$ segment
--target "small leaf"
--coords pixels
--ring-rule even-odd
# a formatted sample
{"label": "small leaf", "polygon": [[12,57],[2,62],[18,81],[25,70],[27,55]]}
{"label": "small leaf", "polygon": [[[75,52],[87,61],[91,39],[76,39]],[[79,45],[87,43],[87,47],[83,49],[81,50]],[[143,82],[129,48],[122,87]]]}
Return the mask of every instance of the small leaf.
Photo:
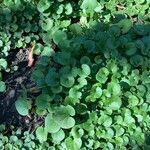
{"label": "small leaf", "polygon": [[53,133],[51,135],[54,143],[58,144],[65,138],[65,134],[63,130],[62,129],[58,131],[59,132]]}
{"label": "small leaf", "polygon": [[62,4],[60,4],[58,8],[56,13],[59,15],[63,13],[64,5]]}
{"label": "small leaf", "polygon": [[120,26],[123,34],[126,33],[131,29],[132,25],[132,21],[128,19],[124,19],[118,22],[119,28]]}
{"label": "small leaf", "polygon": [[42,24],[42,28],[45,32],[46,31],[50,30],[53,26],[53,20],[49,18],[48,18],[44,20]]}
{"label": "small leaf", "polygon": [[45,129],[50,133],[55,133],[59,131],[60,129],[60,125],[56,122],[54,118],[53,119],[51,114],[48,114],[45,119]]}
{"label": "small leaf", "polygon": [[52,56],[53,56],[55,52],[54,51],[51,47],[45,46],[41,54],[41,56],[49,56],[47,57]]}
{"label": "small leaf", "polygon": [[69,20],[63,20],[61,23],[61,27],[64,28],[68,27],[71,23],[71,21]]}
{"label": "small leaf", "polygon": [[89,66],[85,64],[82,64],[82,68],[84,72],[87,76],[91,73],[91,71]]}
{"label": "small leaf", "polygon": [[117,125],[114,127],[116,132],[116,136],[120,136],[124,134],[125,131],[124,128],[120,127],[122,126]]}
{"label": "small leaf", "polygon": [[65,139],[65,143],[68,150],[80,150],[81,146],[82,146],[82,142],[80,138],[77,138],[73,140],[73,139],[69,137]]}
{"label": "small leaf", "polygon": [[60,81],[61,85],[67,88],[69,88],[73,86],[75,81],[74,77],[70,76],[68,76],[60,78]]}
{"label": "small leaf", "polygon": [[42,44],[38,43],[35,45],[34,52],[34,54],[38,55],[42,52],[43,46]]}
{"label": "small leaf", "polygon": [[79,78],[78,79],[78,80],[80,88],[85,87],[83,86],[87,85],[87,80],[85,78],[81,77]]}
{"label": "small leaf", "polygon": [[144,61],[142,56],[137,54],[137,55],[132,56],[130,59],[130,63],[135,67],[137,67],[143,65]]}
{"label": "small leaf", "polygon": [[48,108],[50,104],[49,102],[52,100],[50,96],[46,94],[43,94],[39,95],[36,99],[36,105],[38,108],[39,109],[44,110]]}
{"label": "small leaf", "polygon": [[88,50],[88,52],[92,53],[96,53],[96,45],[95,41],[91,40],[88,40],[84,42],[84,48]]}
{"label": "small leaf", "polygon": [[56,109],[56,110],[53,117],[54,117],[55,121],[59,124],[61,128],[67,129],[72,128],[75,124],[75,120],[71,117],[69,117],[75,115],[75,113],[74,108],[68,105],[69,106],[62,106]]}
{"label": "small leaf", "polygon": [[67,105],[66,108],[70,115],[73,116],[75,115],[75,111],[73,107],[69,105]]}
{"label": "small leaf", "polygon": [[56,62],[62,65],[69,65],[71,61],[71,54],[67,52],[57,52],[54,57],[55,62]]}
{"label": "small leaf", "polygon": [[36,135],[38,140],[42,143],[46,141],[47,139],[47,133],[46,129],[42,127],[38,127],[36,130]]}
{"label": "small leaf", "polygon": [[83,136],[84,132],[85,131],[78,126],[74,126],[71,130],[71,135],[75,138],[81,138]]}
{"label": "small leaf", "polygon": [[112,118],[110,117],[106,117],[104,123],[102,124],[106,127],[110,127],[112,123]]}
{"label": "small leaf", "polygon": [[137,49],[135,43],[131,42],[129,43],[128,43],[125,45],[126,51],[125,50],[126,55],[130,56],[136,53]]}
{"label": "small leaf", "polygon": [[45,80],[48,86],[56,86],[60,83],[58,82],[59,76],[57,72],[56,74],[55,68],[50,68],[47,75],[46,74]]}
{"label": "small leaf", "polygon": [[71,3],[67,3],[65,7],[66,11],[65,12],[66,15],[70,15],[73,11],[73,9],[71,5]]}
{"label": "small leaf", "polygon": [[90,65],[91,63],[90,58],[86,56],[82,56],[84,57],[81,57],[80,62],[81,64],[85,64]]}
{"label": "small leaf", "polygon": [[61,128],[66,129],[72,128],[75,124],[75,120],[71,117],[67,118],[65,118],[61,123]]}
{"label": "small leaf", "polygon": [[98,120],[98,124],[100,124],[101,126],[101,124],[105,126],[106,127],[110,127],[112,124],[112,118],[110,116],[103,114],[102,115]]}
{"label": "small leaf", "polygon": [[3,69],[5,69],[7,68],[7,61],[5,59],[1,58],[0,61],[0,71],[2,66]]}
{"label": "small leaf", "polygon": [[76,34],[81,34],[82,33],[82,29],[80,25],[76,23],[77,24],[73,23],[75,24],[71,24],[69,27],[69,28],[71,31],[72,32]]}
{"label": "small leaf", "polygon": [[20,115],[25,116],[29,114],[29,110],[31,107],[31,102],[27,100],[22,97],[19,97],[17,101],[15,103],[16,108],[19,114],[22,114]]}
{"label": "small leaf", "polygon": [[37,5],[38,10],[42,13],[50,7],[51,3],[47,0],[40,0]]}
{"label": "small leaf", "polygon": [[80,77],[86,77],[90,75],[91,71],[90,67],[86,64],[82,64],[81,68],[83,69],[81,71],[80,69],[78,73]]}
{"label": "small leaf", "polygon": [[100,87],[96,87],[95,91],[94,98],[100,98],[102,95],[102,89]]}
{"label": "small leaf", "polygon": [[81,5],[81,9],[85,10],[87,14],[88,13],[92,13],[90,12],[94,11],[95,7],[96,9],[98,2],[97,4],[97,0],[83,0],[82,4]]}
{"label": "small leaf", "polygon": [[72,98],[76,99],[80,99],[82,95],[82,93],[78,91],[78,87],[74,87],[70,89],[69,92],[69,96]]}
{"label": "small leaf", "polygon": [[55,32],[53,36],[53,41],[54,39],[55,44],[58,44],[66,40],[67,38],[67,34],[63,31],[58,30],[58,31]]}
{"label": "small leaf", "polygon": [[100,82],[101,83],[105,83],[108,77],[109,73],[108,69],[104,67],[102,68],[97,72],[96,76],[96,80]]}
{"label": "small leaf", "polygon": [[129,101],[129,106],[132,107],[134,107],[138,105],[139,101],[139,100],[135,95],[131,95],[130,97],[129,95],[128,103]]}
{"label": "small leaf", "polygon": [[5,82],[1,81],[0,82],[0,92],[4,92],[6,89],[6,87]]}
{"label": "small leaf", "polygon": [[110,102],[108,109],[117,110],[119,110],[122,104],[121,98],[117,96],[114,96],[109,99],[109,104]]}
{"label": "small leaf", "polygon": [[106,138],[110,139],[114,137],[115,134],[113,129],[111,128],[106,128],[107,131]]}
{"label": "small leaf", "polygon": [[109,92],[113,95],[120,95],[121,93],[121,88],[119,84],[114,82],[110,82],[108,85],[108,88],[107,88]]}

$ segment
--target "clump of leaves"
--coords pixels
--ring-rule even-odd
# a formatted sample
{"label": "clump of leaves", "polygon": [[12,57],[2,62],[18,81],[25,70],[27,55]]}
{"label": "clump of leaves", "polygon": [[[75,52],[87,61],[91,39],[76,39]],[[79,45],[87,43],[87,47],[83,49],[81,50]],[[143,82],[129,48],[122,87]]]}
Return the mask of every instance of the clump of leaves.
{"label": "clump of leaves", "polygon": [[31,133],[28,131],[23,132],[20,128],[18,129],[14,128],[16,127],[10,126],[9,131],[10,129],[9,133],[10,131],[9,135],[4,135],[3,133],[8,131],[6,126],[2,125],[0,127],[0,147],[2,150],[9,149],[24,149],[22,150],[27,149],[46,149],[51,146],[47,143],[42,143],[41,145],[40,141],[39,143],[36,137],[33,133]]}
{"label": "clump of leaves", "polygon": [[[84,34],[80,35],[76,31],[76,37],[74,30],[69,32],[69,38],[64,31],[58,31],[66,37],[63,41],[69,41],[69,45],[67,45],[67,49],[65,49],[57,42],[60,47],[60,51],[57,52],[48,59],[46,63],[40,61],[33,74],[33,78],[38,84],[42,82],[42,95],[47,94],[46,98],[37,98],[37,102],[41,100],[41,104],[36,103],[37,110],[42,108],[42,112],[48,116],[45,119],[45,125],[39,129],[43,131],[43,136],[47,137],[56,133],[61,137],[61,143],[59,137],[57,145],[61,150],[61,147],[76,149],[84,148],[89,149],[105,148],[106,149],[116,149],[125,148],[129,146],[133,148],[142,146],[144,142],[145,138],[144,134],[149,130],[148,123],[150,119],[149,113],[150,109],[148,100],[149,86],[150,82],[149,77],[149,65],[142,62],[148,59],[142,53],[142,45],[141,40],[150,33],[146,26],[144,24],[145,31],[145,35],[139,37],[135,30],[136,26],[132,24],[130,20],[126,19],[110,26],[97,23],[97,26],[84,32]],[[54,42],[59,41],[60,37],[55,35]],[[52,62],[62,67],[52,67]],[[66,133],[70,136],[67,138],[64,137]],[[103,26],[100,32],[99,30],[99,26]],[[35,77],[36,72],[40,75]],[[50,134],[45,134],[45,131],[49,132]],[[48,139],[42,137],[39,139]],[[88,48],[85,43],[89,44]]]}
{"label": "clump of leaves", "polygon": [[[33,73],[33,79],[37,84],[41,90],[41,95],[35,98],[35,113],[44,119],[44,123],[36,129],[36,138],[42,143],[40,148],[32,141],[35,137],[26,132],[24,136],[25,140],[17,147],[21,148],[28,149],[47,149],[48,146],[51,149],[69,149],[74,150],[83,149],[125,149],[129,148],[136,149],[141,147],[145,140],[144,133],[149,131],[149,124],[150,120],[149,111],[150,81],[149,74],[150,64],[149,59],[150,55],[149,36],[150,34],[149,25],[133,24],[134,20],[143,21],[148,21],[149,7],[148,1],[141,0],[129,1],[114,1],[80,0],[77,2],[61,0],[55,1],[42,0],[36,1],[32,0],[24,1],[17,0],[13,1],[4,0],[1,5],[3,8],[0,12],[0,23],[2,32],[0,32],[0,71],[8,68],[6,58],[9,54],[10,46],[12,49],[28,47],[33,41],[36,43],[34,53],[42,56]],[[23,116],[30,115],[31,103],[25,94],[16,101],[17,111]],[[2,149],[12,149],[19,138],[13,135],[10,140],[14,144],[1,144]],[[0,73],[0,93],[6,89]],[[113,20],[111,25],[97,22],[99,21],[107,23]],[[2,137],[3,141],[8,141],[7,137]],[[45,141],[52,143],[50,147]],[[127,17],[133,18],[131,21]],[[88,27],[88,30],[82,27]],[[126,16],[120,15],[125,13]]]}

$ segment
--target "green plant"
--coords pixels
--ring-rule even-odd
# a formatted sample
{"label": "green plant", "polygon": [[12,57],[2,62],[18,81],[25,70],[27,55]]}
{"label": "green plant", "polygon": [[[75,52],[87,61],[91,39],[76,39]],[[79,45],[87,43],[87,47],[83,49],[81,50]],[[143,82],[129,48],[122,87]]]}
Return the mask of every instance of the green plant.
{"label": "green plant", "polygon": [[[69,134],[69,137],[64,139],[57,147],[64,147],[68,149],[95,149],[99,148],[106,149],[126,149],[127,146],[134,148],[142,146],[145,139],[144,135],[149,129],[148,123],[150,119],[149,114],[150,109],[148,100],[149,90],[149,65],[139,60],[147,60],[148,52],[146,57],[142,53],[142,47],[139,46],[139,43],[148,48],[148,45],[143,43],[149,34],[148,25],[142,25],[144,29],[144,34],[139,38],[138,34],[135,29],[140,25],[132,25],[129,20],[125,19],[113,25],[101,24],[97,23],[95,27],[86,31],[82,35],[77,33],[75,37],[74,31],[69,33],[69,39],[65,32],[61,31],[60,33],[64,35],[63,44],[68,43],[65,45],[59,45],[59,40],[60,36],[54,36],[54,41],[60,46],[60,52],[57,52],[50,57],[42,57],[33,74],[33,78],[37,83],[39,87],[42,86],[42,94],[36,100],[37,113],[41,115],[51,112],[45,119],[45,126],[42,131],[46,130],[53,134],[52,132],[60,132],[60,127],[65,131],[64,132]],[[72,125],[61,127],[63,124],[63,117],[68,118],[69,114],[67,115],[64,109],[69,105],[74,110],[73,117],[75,121],[68,121]],[[81,130],[82,136],[71,135],[75,127]],[[58,114],[60,122],[57,122],[57,118],[52,116],[61,110],[59,114]],[[62,66],[59,68],[55,68],[51,65],[54,63]],[[102,25],[101,31],[98,30]],[[90,45],[87,47],[87,43]],[[70,132],[69,128],[72,128]]]}
{"label": "green plant", "polygon": [[[60,0],[56,1],[42,0],[22,0],[10,1],[4,0],[1,4],[2,10],[0,19],[1,29],[4,32],[0,32],[0,69],[8,70],[7,58],[9,55],[9,49],[24,48],[30,46],[33,41],[35,44],[34,54],[41,55],[32,75],[33,80],[41,90],[41,94],[33,99],[32,104],[26,93],[19,97],[15,104],[18,112],[23,116],[30,115],[31,112],[41,117],[44,123],[38,126],[34,134],[27,132],[18,135],[17,137],[15,132],[9,138],[2,135],[1,150],[7,147],[19,149],[51,149],[70,150],[103,149],[107,150],[114,149],[141,149],[145,145],[145,133],[149,132],[150,112],[149,100],[150,94],[150,63],[149,59],[150,55],[150,30],[149,17],[150,5],[148,0],[126,0],[112,1],[86,0],[72,1]],[[0,81],[0,92],[4,91],[6,87],[3,81]],[[19,139],[20,144],[14,143]],[[1,74],[0,80],[2,80]]]}
{"label": "green plant", "polygon": [[39,143],[37,139],[34,134],[29,132],[30,131],[25,131],[25,132],[20,129],[21,128],[17,129],[13,126],[9,127],[10,132],[9,135],[10,136],[2,134],[5,132],[8,132],[6,126],[2,125],[0,127],[0,148],[3,150],[20,150],[20,149],[24,150],[28,149],[33,150],[38,149],[36,150],[44,149],[45,149],[45,150],[49,148],[51,146],[47,143],[42,143],[44,144]]}

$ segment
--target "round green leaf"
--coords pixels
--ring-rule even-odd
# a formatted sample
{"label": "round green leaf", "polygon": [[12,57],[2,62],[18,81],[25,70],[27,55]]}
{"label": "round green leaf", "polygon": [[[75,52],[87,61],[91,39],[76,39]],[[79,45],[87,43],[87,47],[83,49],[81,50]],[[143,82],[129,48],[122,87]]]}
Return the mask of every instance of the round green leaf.
{"label": "round green leaf", "polygon": [[82,68],[78,73],[80,77],[86,77],[90,75],[91,71],[90,67],[86,64],[82,64],[81,68]]}
{"label": "round green leaf", "polygon": [[15,103],[16,108],[19,114],[23,116],[25,116],[29,114],[29,110],[31,107],[31,102],[21,97],[19,97],[17,101]]}
{"label": "round green leaf", "polygon": [[42,143],[46,141],[47,139],[47,133],[46,129],[42,127],[38,127],[36,130],[36,136],[38,140]]}
{"label": "round green leaf", "polygon": [[83,136],[84,132],[85,131],[81,128],[77,126],[74,126],[71,130],[71,135],[75,138],[81,138]]}
{"label": "round green leaf", "polygon": [[58,144],[65,138],[65,134],[63,130],[62,129],[58,131],[59,132],[53,133],[51,135],[54,143]]}
{"label": "round green leaf", "polygon": [[102,95],[102,89],[100,87],[96,87],[94,95],[94,98],[100,98]]}
{"label": "round green leaf", "polygon": [[65,10],[66,15],[70,15],[73,11],[73,9],[71,5],[71,3],[67,3],[65,7],[66,11]]}
{"label": "round green leaf", "polygon": [[5,59],[1,58],[0,61],[0,70],[2,66],[3,69],[5,69],[7,68],[7,61]]}
{"label": "round green leaf", "polygon": [[57,74],[54,68],[50,68],[47,75],[46,74],[45,80],[48,86],[56,86],[60,83],[58,81],[59,77],[58,72]]}
{"label": "round green leaf", "polygon": [[60,126],[62,127],[60,128],[67,129],[72,128],[75,124],[75,120],[71,117],[67,118],[66,118],[62,121]]}
{"label": "round green leaf", "polygon": [[42,44],[38,43],[37,43],[34,49],[34,54],[38,55],[42,52],[43,46]]}
{"label": "round green leaf", "polygon": [[86,13],[92,13],[90,12],[94,11],[95,7],[96,8],[98,4],[97,0],[83,0],[83,1],[81,5],[81,9],[86,10]]}
{"label": "round green leaf", "polygon": [[137,55],[132,56],[130,59],[130,63],[135,67],[137,67],[143,65],[144,61],[142,56],[137,54]]}
{"label": "round green leaf", "polygon": [[75,120],[71,117],[69,117],[75,115],[75,111],[74,111],[73,107],[72,107],[68,105],[66,106],[62,106],[56,109],[54,114],[53,116],[55,120],[60,126],[61,128],[68,129],[74,126],[75,124]]}
{"label": "round green leaf", "polygon": [[[116,110],[120,109],[121,105],[122,105],[122,101],[120,97],[116,96],[114,96],[109,99],[109,104],[108,109]],[[106,107],[107,107],[107,106],[106,105]]]}
{"label": "round green leaf", "polygon": [[124,19],[120,21],[119,20],[118,24],[121,29],[123,34],[126,33],[131,29],[132,25],[132,21],[129,19]]}
{"label": "round green leaf", "polygon": [[121,88],[119,84],[114,82],[110,82],[108,85],[108,88],[107,88],[109,92],[113,95],[120,95],[121,93]]}
{"label": "round green leaf", "polygon": [[49,102],[52,100],[50,96],[47,94],[43,94],[39,95],[36,99],[36,105],[38,108],[39,109],[44,110],[48,108],[50,104]]}
{"label": "round green leaf", "polygon": [[45,46],[41,54],[41,56],[49,56],[47,57],[52,56],[53,56],[55,52],[54,51],[51,47]]}
{"label": "round green leaf", "polygon": [[40,0],[37,5],[38,10],[42,13],[50,7],[51,3],[47,0]]}
{"label": "round green leaf", "polygon": [[50,30],[53,26],[53,20],[49,18],[48,18],[44,20],[42,24],[42,28],[45,32],[46,31]]}
{"label": "round green leaf", "polygon": [[68,150],[80,150],[80,149],[82,145],[82,140],[79,138],[75,138],[73,141],[73,139],[69,137],[65,140],[65,144]]}
{"label": "round green leaf", "polygon": [[96,76],[96,80],[100,82],[101,83],[105,83],[108,77],[109,73],[108,69],[104,67],[102,68],[97,72]]}
{"label": "round green leaf", "polygon": [[130,56],[136,53],[137,49],[135,43],[131,42],[129,44],[128,42],[125,46],[126,48],[126,52],[125,50],[126,55]]}
{"label": "round green leaf", "polygon": [[60,80],[61,85],[67,88],[69,88],[73,86],[75,81],[74,79],[75,78],[71,76],[67,76],[65,77],[61,77]]}
{"label": "round green leaf", "polygon": [[72,106],[68,105],[67,104],[66,108],[70,115],[73,116],[75,115],[75,110]]}
{"label": "round green leaf", "polygon": [[1,81],[0,82],[0,92],[4,92],[6,89],[6,87],[5,82]]}
{"label": "round green leaf", "polygon": [[53,119],[51,114],[48,114],[45,119],[45,129],[50,133],[55,133],[59,131],[60,129],[60,125],[56,122],[54,118]]}
{"label": "round green leaf", "polygon": [[136,96],[132,95],[130,96],[129,97],[128,102],[130,107],[134,107],[138,105],[139,101],[139,100]]}
{"label": "round green leaf", "polygon": [[120,127],[122,126],[117,125],[114,127],[116,132],[116,136],[120,136],[124,134],[125,131],[124,128]]}
{"label": "round green leaf", "polygon": [[67,38],[67,34],[63,31],[58,30],[58,31],[55,32],[53,36],[53,39],[55,43],[56,44],[62,43],[61,42],[66,40]]}

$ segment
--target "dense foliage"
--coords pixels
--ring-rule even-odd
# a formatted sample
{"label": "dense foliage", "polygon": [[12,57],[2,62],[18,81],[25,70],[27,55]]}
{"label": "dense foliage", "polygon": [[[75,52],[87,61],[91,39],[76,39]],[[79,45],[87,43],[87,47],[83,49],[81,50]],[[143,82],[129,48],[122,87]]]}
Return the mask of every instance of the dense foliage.
{"label": "dense foliage", "polygon": [[[16,102],[16,108],[20,115],[29,117],[32,112],[44,119],[44,123],[36,128],[34,133],[24,132],[19,130],[11,132],[10,138],[1,133],[0,145],[2,149],[29,149],[84,150],[102,149],[106,150],[121,149],[119,150],[149,148],[146,137],[150,130],[150,69],[150,26],[149,22],[150,4],[148,0],[112,0],[108,1],[88,0],[71,1],[63,0],[52,1],[48,0],[15,0],[14,2],[10,0],[4,0],[1,5],[0,28],[0,70],[12,71],[16,71],[16,66],[9,66],[7,62],[9,55],[9,51],[13,49],[26,48],[35,45],[34,54],[39,55],[39,60],[32,74],[33,81],[35,81],[42,94],[30,100],[29,101],[25,90]],[[7,90],[4,82],[0,80],[0,92]],[[19,140],[17,143],[13,140]]]}

